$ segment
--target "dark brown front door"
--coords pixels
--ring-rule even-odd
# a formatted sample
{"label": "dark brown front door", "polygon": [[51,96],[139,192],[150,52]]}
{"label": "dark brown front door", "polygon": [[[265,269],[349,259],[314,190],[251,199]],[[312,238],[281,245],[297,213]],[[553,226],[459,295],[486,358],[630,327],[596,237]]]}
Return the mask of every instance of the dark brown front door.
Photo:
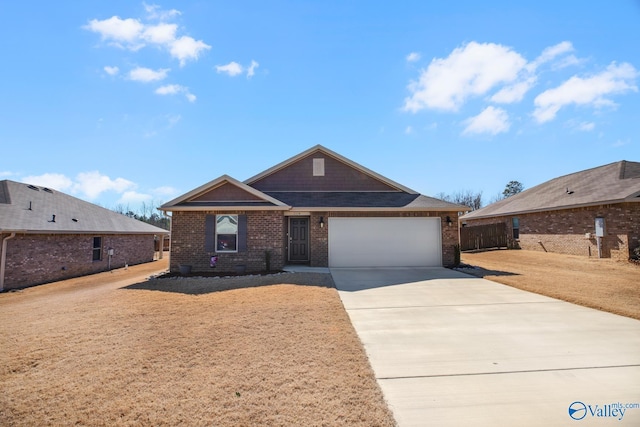
{"label": "dark brown front door", "polygon": [[309,231],[309,218],[289,218],[289,261],[297,262],[308,261],[309,259],[309,241],[308,237]]}

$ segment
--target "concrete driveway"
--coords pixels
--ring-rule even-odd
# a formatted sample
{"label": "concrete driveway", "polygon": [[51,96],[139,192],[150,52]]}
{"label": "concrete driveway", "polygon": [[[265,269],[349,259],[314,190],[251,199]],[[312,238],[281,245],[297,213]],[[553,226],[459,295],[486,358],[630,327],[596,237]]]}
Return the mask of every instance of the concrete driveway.
{"label": "concrete driveway", "polygon": [[495,426],[499,425],[526,426],[607,425],[630,426],[640,425],[640,321],[574,305],[443,268],[411,268],[351,269],[330,269],[342,301],[363,344],[382,390],[400,426]]}

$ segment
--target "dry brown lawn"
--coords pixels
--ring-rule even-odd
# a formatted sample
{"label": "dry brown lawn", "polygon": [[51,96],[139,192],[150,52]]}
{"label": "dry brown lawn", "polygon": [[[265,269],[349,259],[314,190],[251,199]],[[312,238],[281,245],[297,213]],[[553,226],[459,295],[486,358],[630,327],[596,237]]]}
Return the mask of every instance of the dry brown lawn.
{"label": "dry brown lawn", "polygon": [[0,425],[93,425],[214,425],[218,426],[289,425],[341,425],[382,426],[394,424],[360,342],[334,288],[313,286],[275,285],[193,295],[178,293],[126,288],[130,284],[144,281],[149,275],[167,267],[164,260],[122,270],[45,285],[0,295]]}
{"label": "dry brown lawn", "polygon": [[461,259],[463,263],[481,267],[479,270],[463,269],[467,273],[518,288],[585,306],[633,318],[640,319],[640,266],[626,262],[542,252],[519,250],[497,250],[475,253],[463,253]]}

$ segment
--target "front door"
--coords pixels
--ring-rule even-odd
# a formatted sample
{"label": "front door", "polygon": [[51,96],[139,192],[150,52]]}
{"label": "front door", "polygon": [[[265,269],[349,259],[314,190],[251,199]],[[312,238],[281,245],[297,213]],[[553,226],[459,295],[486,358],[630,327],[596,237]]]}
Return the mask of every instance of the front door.
{"label": "front door", "polygon": [[309,231],[309,218],[299,218],[289,217],[289,261],[294,262],[298,262],[309,261],[309,241],[308,237]]}

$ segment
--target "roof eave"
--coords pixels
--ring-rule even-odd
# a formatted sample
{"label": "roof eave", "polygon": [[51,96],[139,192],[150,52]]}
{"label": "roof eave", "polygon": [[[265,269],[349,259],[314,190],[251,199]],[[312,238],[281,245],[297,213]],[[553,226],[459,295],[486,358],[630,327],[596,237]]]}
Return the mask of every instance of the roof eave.
{"label": "roof eave", "polygon": [[94,235],[98,234],[103,235],[147,235],[170,234],[170,230],[154,231],[124,231],[102,230],[52,230],[16,229],[0,229],[0,234],[10,233],[23,234],[64,234],[87,235]]}
{"label": "roof eave", "polygon": [[560,206],[556,207],[547,207],[536,209],[517,211],[513,211],[502,213],[498,213],[468,217],[466,217],[474,212],[472,212],[459,218],[461,220],[472,219],[470,220],[479,219],[483,219],[495,217],[499,217],[519,215],[544,212],[549,211],[555,211],[573,209],[606,205],[622,203],[627,203],[640,202],[640,200],[635,200],[626,198],[624,199],[620,199],[587,203]]}
{"label": "roof eave", "polygon": [[234,211],[238,210],[247,211],[285,211],[291,209],[291,207],[286,205],[282,206],[210,206],[204,205],[202,206],[177,206],[161,207],[157,209],[166,212],[189,211]]}
{"label": "roof eave", "polygon": [[323,207],[296,207],[291,209],[292,212],[298,211],[315,212],[417,212],[415,211],[424,212],[457,212],[458,210],[453,208],[435,207],[336,207],[327,206]]}

